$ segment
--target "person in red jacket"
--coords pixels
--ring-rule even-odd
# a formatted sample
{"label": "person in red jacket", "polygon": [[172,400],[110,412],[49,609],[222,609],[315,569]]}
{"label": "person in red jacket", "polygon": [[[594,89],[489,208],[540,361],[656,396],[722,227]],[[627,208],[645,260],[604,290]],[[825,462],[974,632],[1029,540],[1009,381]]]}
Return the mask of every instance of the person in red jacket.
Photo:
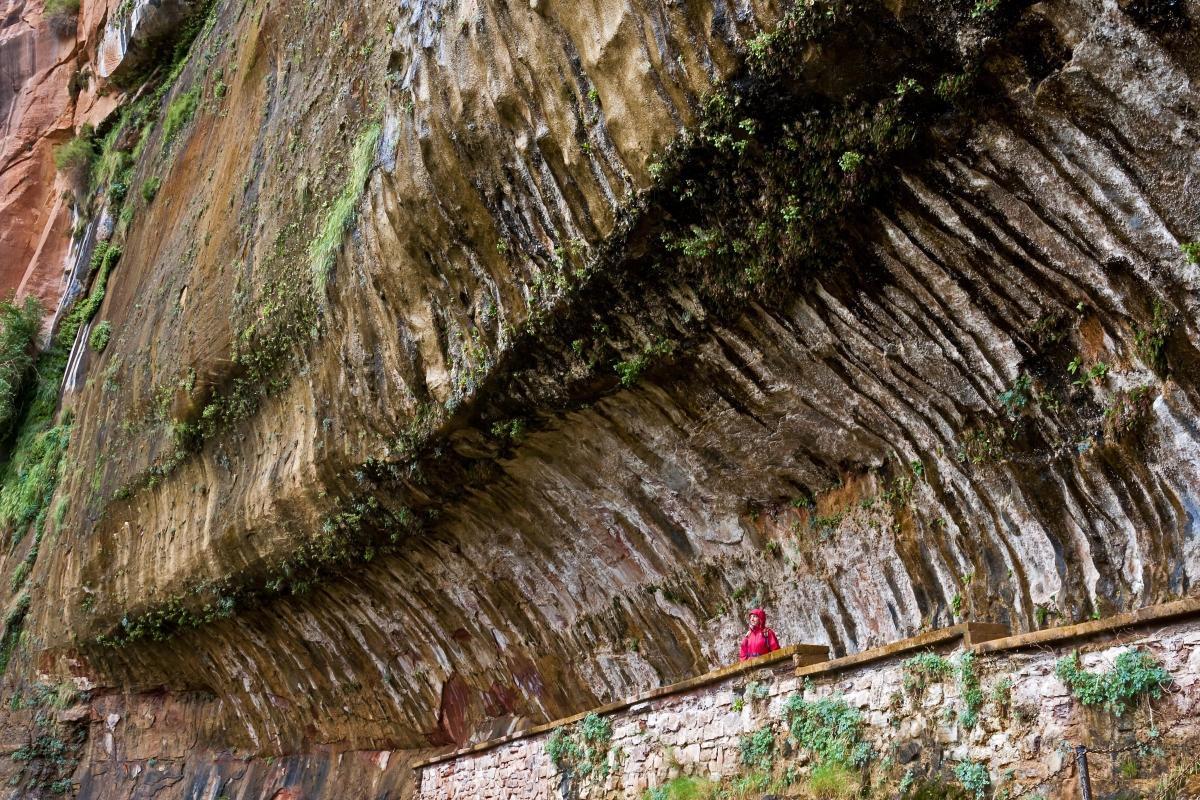
{"label": "person in red jacket", "polygon": [[766,626],[766,612],[762,609],[757,608],[749,611],[750,628],[748,633],[742,641],[740,649],[740,660],[745,660],[766,654],[781,649],[775,632]]}

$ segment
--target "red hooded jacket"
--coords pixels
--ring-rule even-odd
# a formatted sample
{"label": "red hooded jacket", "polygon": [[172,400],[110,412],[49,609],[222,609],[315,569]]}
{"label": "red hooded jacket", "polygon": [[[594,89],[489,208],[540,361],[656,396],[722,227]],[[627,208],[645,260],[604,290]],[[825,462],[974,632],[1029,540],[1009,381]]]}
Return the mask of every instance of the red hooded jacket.
{"label": "red hooded jacket", "polygon": [[772,629],[766,627],[766,612],[762,609],[754,609],[748,613],[756,619],[750,631],[741,643],[740,652],[740,660],[745,660],[766,654],[781,648],[775,633]]}

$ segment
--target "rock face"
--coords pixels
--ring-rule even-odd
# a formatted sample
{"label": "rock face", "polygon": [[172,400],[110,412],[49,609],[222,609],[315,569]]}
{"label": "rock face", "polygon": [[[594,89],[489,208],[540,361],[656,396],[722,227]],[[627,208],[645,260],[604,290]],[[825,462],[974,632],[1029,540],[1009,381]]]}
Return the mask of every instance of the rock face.
{"label": "rock face", "polygon": [[0,22],[0,121],[0,249],[0,292],[7,296],[15,293],[38,296],[47,306],[54,306],[61,292],[62,269],[72,220],[56,188],[52,146],[70,137],[69,86],[72,71],[63,64],[73,62],[75,42],[55,34],[43,20],[40,3],[29,0],[6,0]]}
{"label": "rock face", "polygon": [[[70,681],[93,699],[77,748],[95,753],[102,720],[163,693],[203,725],[175,750],[171,797],[216,778],[206,758],[226,750],[311,763],[315,753],[397,751],[466,743],[694,674],[730,660],[746,607],[768,604],[782,638],[853,652],[964,617],[1028,630],[1193,594],[1200,567],[1196,250],[1187,247],[1199,234],[1196,4],[850,4],[469,2],[294,4],[215,2],[82,5],[77,43],[56,41],[32,14],[10,5],[1,53],[21,89],[0,96],[5,118],[3,267],[15,285],[55,287],[71,220],[51,176],[49,144],[93,121],[101,153],[75,253],[96,302],[74,342],[63,406],[73,421],[56,497],[3,566],[15,588],[5,629],[10,689]],[[71,105],[67,62],[95,76]],[[96,779],[99,760],[82,756],[77,785]],[[102,323],[111,327],[106,348],[83,344]]]}
{"label": "rock face", "polygon": [[170,44],[179,28],[194,10],[195,3],[190,0],[137,0],[118,6],[112,19],[108,21],[96,51],[96,71],[99,76],[119,84],[135,79],[139,69],[152,65],[159,49]]}
{"label": "rock face", "polygon": [[84,124],[101,124],[122,98],[118,90],[94,83],[90,54],[108,10],[103,3],[83,3],[79,15],[67,17],[68,23],[51,24],[40,0],[5,0],[0,18],[0,162],[0,296],[37,296],[49,313],[55,310],[66,292],[76,224],[79,216],[69,182],[55,174],[54,149],[68,141]]}

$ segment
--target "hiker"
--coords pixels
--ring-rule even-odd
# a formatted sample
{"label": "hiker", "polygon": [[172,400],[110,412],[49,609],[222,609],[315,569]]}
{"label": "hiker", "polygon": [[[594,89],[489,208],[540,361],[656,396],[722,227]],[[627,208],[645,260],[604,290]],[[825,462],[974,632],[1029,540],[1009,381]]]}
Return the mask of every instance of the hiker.
{"label": "hiker", "polygon": [[781,648],[774,631],[766,626],[766,613],[763,609],[757,608],[749,611],[750,630],[742,641],[740,649],[740,660],[745,660],[767,654]]}

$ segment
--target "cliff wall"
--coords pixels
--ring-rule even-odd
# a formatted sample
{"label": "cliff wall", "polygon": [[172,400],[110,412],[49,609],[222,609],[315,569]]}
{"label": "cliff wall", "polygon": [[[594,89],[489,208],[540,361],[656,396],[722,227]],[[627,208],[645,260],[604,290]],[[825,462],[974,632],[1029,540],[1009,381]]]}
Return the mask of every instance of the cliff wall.
{"label": "cliff wall", "polygon": [[[776,3],[365,2],[328,6],[221,0],[193,3],[82,3],[72,41],[15,6],[5,18],[16,75],[6,117],[38,156],[12,167],[11,215],[14,283],[41,269],[48,298],[62,296],[59,375],[38,368],[59,405],[44,427],[17,437],[4,480],[18,499],[0,504],[13,544],[0,567],[11,589],[2,640],[11,697],[70,685],[90,703],[73,723],[82,760],[119,706],[183,708],[203,722],[182,752],[304,759],[463,745],[688,677],[730,661],[747,607],[769,604],[782,637],[850,653],[963,620],[987,619],[1023,632],[1194,595],[1200,557],[1197,349],[1196,5],[1184,2]],[[75,136],[96,154],[84,182],[50,177],[50,146]],[[12,722],[17,732],[36,724],[41,707]],[[214,774],[201,754],[186,775]]]}

